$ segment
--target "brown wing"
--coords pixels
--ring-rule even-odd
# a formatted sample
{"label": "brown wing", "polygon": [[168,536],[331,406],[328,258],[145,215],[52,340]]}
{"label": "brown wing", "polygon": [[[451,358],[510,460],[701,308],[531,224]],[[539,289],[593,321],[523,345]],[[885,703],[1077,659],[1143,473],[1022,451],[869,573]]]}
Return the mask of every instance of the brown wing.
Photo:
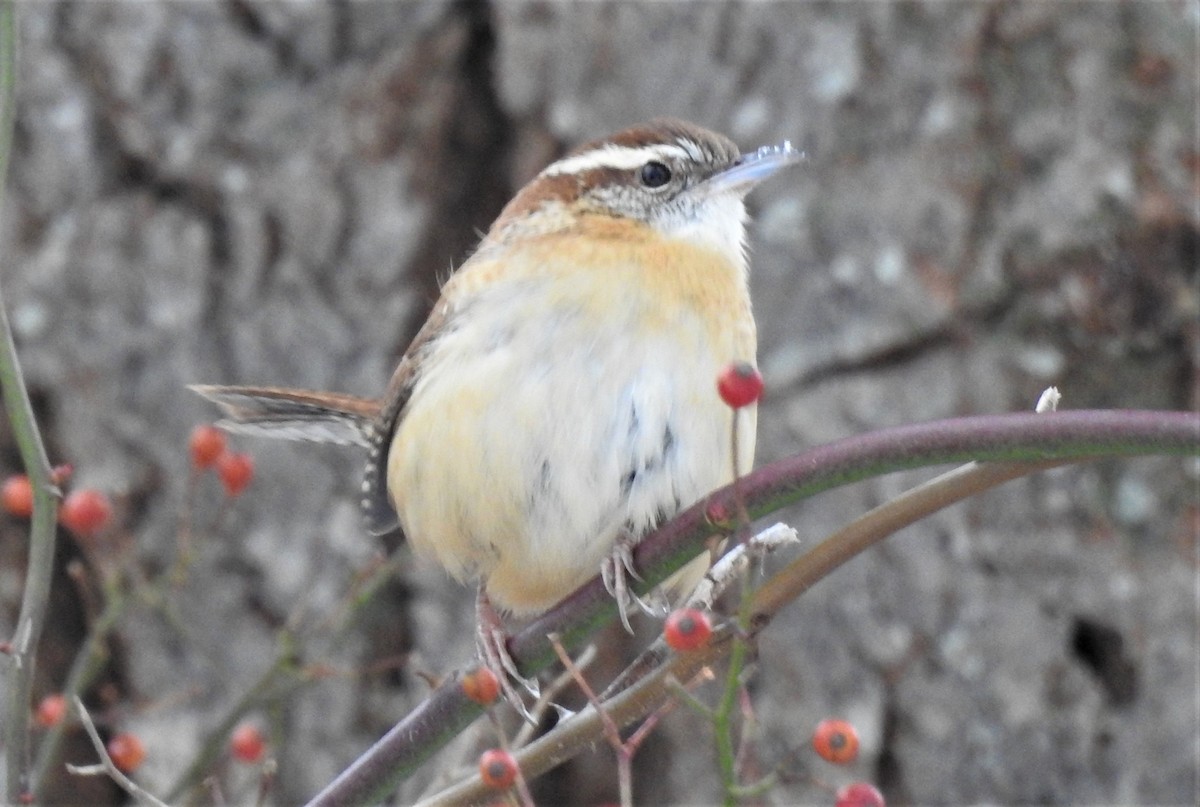
{"label": "brown wing", "polygon": [[388,492],[387,479],[388,454],[392,438],[417,378],[428,346],[446,326],[451,308],[443,295],[401,359],[388,384],[377,415],[365,431],[368,457],[363,476],[361,505],[366,527],[373,535],[383,535],[394,531],[399,527],[398,517]]}

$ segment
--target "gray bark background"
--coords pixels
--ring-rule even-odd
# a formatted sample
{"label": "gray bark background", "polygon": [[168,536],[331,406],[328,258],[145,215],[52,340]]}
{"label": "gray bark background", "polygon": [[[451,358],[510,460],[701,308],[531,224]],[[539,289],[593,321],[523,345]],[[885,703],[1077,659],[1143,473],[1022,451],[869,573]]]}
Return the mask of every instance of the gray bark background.
{"label": "gray bark background", "polygon": [[[759,463],[871,428],[962,414],[1029,410],[1044,386],[1059,385],[1067,407],[1196,408],[1197,322],[1197,2],[639,4],[288,2],[217,3],[62,2],[22,4],[18,130],[3,213],[4,295],[54,459],[75,462],[78,482],[112,492],[140,574],[154,576],[172,561],[188,475],[187,433],[214,414],[183,388],[188,382],[265,383],[377,394],[448,273],[516,188],[571,144],[659,114],[680,115],[732,135],[745,149],[788,137],[808,151],[810,162],[753,196],[753,279],[768,394],[760,415]],[[1085,465],[1018,482],[908,529],[817,586],[765,633],[754,697],[761,723],[760,764],[808,770],[826,781],[871,778],[894,803],[1197,803],[1198,784],[1197,464],[1176,459]],[[290,805],[314,793],[424,695],[415,671],[448,672],[471,658],[471,592],[411,558],[350,631],[331,637],[322,624],[383,549],[361,531],[355,504],[360,457],[354,450],[242,441],[259,468],[251,488],[212,531],[221,496],[210,478],[197,491],[197,558],[169,608],[143,602],[122,621],[108,672],[90,698],[111,724],[137,730],[151,750],[139,779],[162,793],[276,655],[280,630],[296,636],[295,664],[326,671],[257,714],[273,731],[280,769],[272,800]],[[707,730],[680,710],[639,758],[634,787],[640,804],[707,804],[718,798]],[[892,477],[824,496],[783,515],[811,541],[929,473]],[[42,658],[39,692],[58,689],[84,628],[86,598],[63,577]],[[615,781],[604,749],[542,782],[541,803],[588,804],[614,799]],[[850,773],[832,770],[806,750],[812,725],[831,713],[854,719],[864,739],[864,758]],[[0,635],[9,635],[19,599],[24,524],[5,520],[0,533]],[[831,803],[833,797],[798,776],[771,793],[771,804]],[[252,774],[229,765],[223,789],[231,803],[252,800]],[[64,774],[51,795],[67,803],[97,799]],[[448,753],[429,766],[427,781],[468,758]],[[607,654],[636,649],[614,631]],[[5,471],[16,470],[16,452],[5,436]]]}

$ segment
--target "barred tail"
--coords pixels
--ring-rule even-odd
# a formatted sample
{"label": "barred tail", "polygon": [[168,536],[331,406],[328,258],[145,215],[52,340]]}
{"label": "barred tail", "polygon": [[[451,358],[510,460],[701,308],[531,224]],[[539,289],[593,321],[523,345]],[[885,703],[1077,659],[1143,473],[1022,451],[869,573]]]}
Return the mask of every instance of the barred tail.
{"label": "barred tail", "polygon": [[380,413],[381,406],[378,400],[340,394],[270,387],[251,387],[204,385],[189,385],[191,390],[216,404],[226,418],[216,424],[230,432],[292,440],[368,446],[373,426]]}

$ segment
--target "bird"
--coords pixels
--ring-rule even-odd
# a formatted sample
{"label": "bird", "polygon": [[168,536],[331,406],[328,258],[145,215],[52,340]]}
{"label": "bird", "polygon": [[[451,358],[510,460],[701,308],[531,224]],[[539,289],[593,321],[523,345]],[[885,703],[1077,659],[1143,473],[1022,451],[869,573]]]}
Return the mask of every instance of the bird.
{"label": "bird", "polygon": [[[527,618],[544,612],[602,571],[625,620],[634,545],[650,531],[752,465],[757,411],[750,405],[737,417],[715,392],[722,367],[756,359],[757,330],[750,299],[745,196],[758,183],[804,157],[787,142],[743,154],[728,137],[681,119],[659,118],[585,143],[551,163],[514,195],[469,257],[447,278],[427,319],[403,355],[380,398],[272,387],[196,385],[191,388],[218,405],[228,430],[282,438],[362,445],[368,452],[361,492],[366,529],[377,536],[400,528],[416,553],[433,559],[456,579],[477,582],[481,653],[490,666],[514,671],[503,645],[502,614]],[[707,552],[678,573],[673,586],[684,594],[708,568]]]}

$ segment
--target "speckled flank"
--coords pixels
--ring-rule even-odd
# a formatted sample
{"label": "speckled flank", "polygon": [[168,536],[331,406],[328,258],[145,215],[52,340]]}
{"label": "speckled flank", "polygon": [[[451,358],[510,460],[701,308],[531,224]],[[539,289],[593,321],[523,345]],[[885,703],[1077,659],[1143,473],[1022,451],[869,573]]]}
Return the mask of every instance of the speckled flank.
{"label": "speckled flank", "polygon": [[[587,226],[587,238],[572,238],[573,260],[565,265],[562,241],[556,238],[532,239],[502,262],[473,260],[452,281],[455,303],[447,327],[433,342],[391,446],[388,464],[389,485],[403,525],[416,550],[435,556],[455,577],[485,576],[494,603],[519,614],[544,610],[596,573],[622,530],[638,535],[730,478],[729,412],[713,391],[717,372],[729,360],[754,358],[755,340],[743,263],[716,249],[663,237],[641,224],[599,218]],[[743,420],[744,467],[753,457],[753,415]]]}

